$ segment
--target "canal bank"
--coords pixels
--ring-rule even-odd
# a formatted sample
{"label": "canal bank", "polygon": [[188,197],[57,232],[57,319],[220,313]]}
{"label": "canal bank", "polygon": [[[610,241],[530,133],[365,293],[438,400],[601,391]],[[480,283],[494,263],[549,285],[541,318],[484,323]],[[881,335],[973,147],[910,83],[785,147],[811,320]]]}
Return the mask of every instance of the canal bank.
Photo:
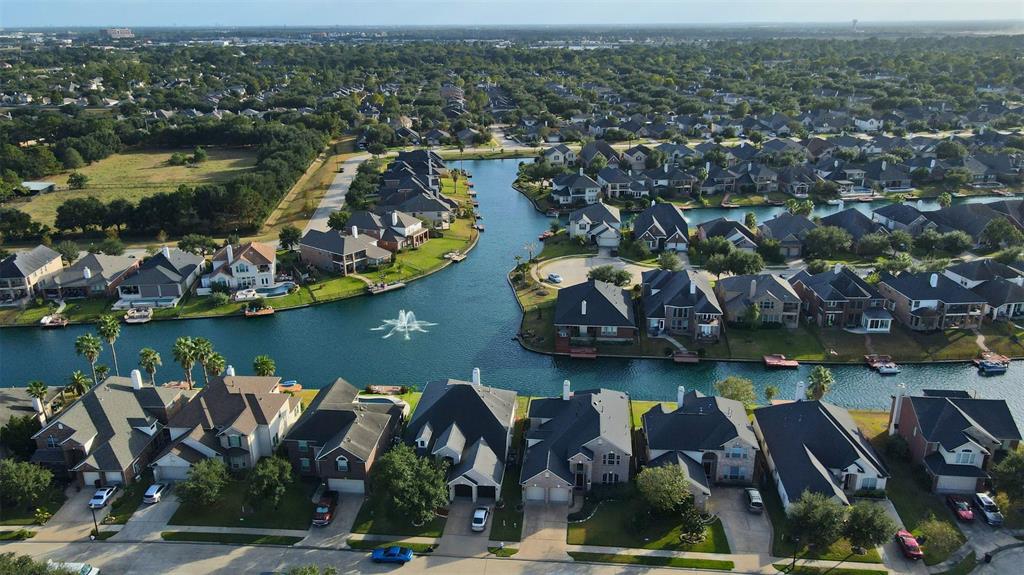
{"label": "canal bank", "polygon": [[[613,358],[588,361],[536,354],[523,349],[514,337],[520,326],[521,310],[505,279],[516,255],[527,256],[524,247],[549,227],[550,220],[536,212],[528,199],[511,188],[518,160],[490,160],[464,163],[472,173],[488,232],[481,234],[472,256],[403,290],[372,297],[345,300],[258,319],[225,318],[126,326],[116,346],[123,371],[134,365],[140,347],[152,347],[163,355],[163,365],[157,371],[157,380],[181,379],[182,370],[174,364],[171,348],[177,336],[205,336],[239,373],[250,373],[254,355],[269,354],[276,362],[278,376],[299,381],[306,388],[319,388],[342,376],[360,387],[370,384],[423,385],[427,380],[449,377],[468,379],[473,366],[481,368],[484,384],[516,390],[524,395],[557,395],[565,378],[577,389],[604,387],[628,391],[635,399],[674,400],[678,385],[711,394],[714,383],[732,374],[752,379],[760,391],[770,384],[780,387],[782,397],[790,396],[809,369],[770,372],[753,363],[709,362],[685,367],[664,361]],[[833,370],[837,383],[829,399],[851,408],[884,409],[897,382],[905,384],[912,392],[926,388],[968,389],[984,397],[1008,399],[1015,413],[1024,413],[1024,372],[1014,366],[1006,376],[983,379],[972,367],[961,364],[908,365],[901,374],[885,379],[861,366],[838,366]],[[0,386],[21,386],[36,378],[52,385],[63,385],[73,370],[88,370],[87,362],[74,354],[74,338],[93,331],[92,326],[74,326],[61,331],[31,330],[0,330]],[[438,324],[427,328],[428,332],[384,339],[375,328],[398,316],[400,310],[414,311],[417,319]],[[113,365],[106,344],[99,363]]]}

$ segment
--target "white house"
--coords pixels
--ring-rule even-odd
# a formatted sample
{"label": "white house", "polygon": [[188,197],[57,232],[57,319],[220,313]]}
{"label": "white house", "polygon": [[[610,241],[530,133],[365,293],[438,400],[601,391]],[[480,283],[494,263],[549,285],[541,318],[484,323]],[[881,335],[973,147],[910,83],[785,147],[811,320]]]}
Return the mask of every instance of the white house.
{"label": "white house", "polygon": [[202,279],[203,286],[208,287],[218,284],[227,285],[231,290],[259,287],[270,287],[275,283],[276,255],[275,251],[271,245],[257,242],[249,242],[238,246],[226,245],[213,255],[213,271]]}

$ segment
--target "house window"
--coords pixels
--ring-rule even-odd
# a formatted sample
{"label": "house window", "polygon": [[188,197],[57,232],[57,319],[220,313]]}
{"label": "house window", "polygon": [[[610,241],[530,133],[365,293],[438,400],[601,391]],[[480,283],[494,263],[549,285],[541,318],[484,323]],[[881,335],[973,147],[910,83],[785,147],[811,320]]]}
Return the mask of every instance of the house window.
{"label": "house window", "polygon": [[863,477],[861,480],[861,489],[866,490],[877,490],[877,478],[873,477]]}
{"label": "house window", "polygon": [[612,472],[607,472],[602,474],[602,484],[611,484],[619,482],[619,474]]}
{"label": "house window", "polygon": [[302,452],[306,451],[308,448],[308,442],[305,440],[298,440],[298,449],[301,453]]}
{"label": "house window", "polygon": [[53,436],[49,436],[47,439],[47,447],[51,448],[55,448],[58,444],[57,439]]}
{"label": "house window", "polygon": [[277,434],[275,434],[272,439],[272,444],[273,446],[277,446],[279,442],[279,435]]}
{"label": "house window", "polygon": [[228,435],[228,447],[241,447],[241,439],[239,435]]}
{"label": "house window", "polygon": [[760,302],[760,306],[762,310],[770,310],[774,309],[774,304],[775,302],[771,300],[764,300]]}
{"label": "house window", "polygon": [[336,470],[338,471],[345,472],[349,471],[349,463],[346,457],[342,456],[336,457]]}
{"label": "house window", "polygon": [[615,336],[618,332],[618,328],[615,326],[601,326],[601,335],[608,336]]}
{"label": "house window", "polygon": [[726,477],[730,480],[741,480],[745,479],[743,471],[740,466],[729,466],[728,471]]}
{"label": "house window", "polygon": [[310,471],[310,459],[306,458],[301,458],[300,461],[300,467],[301,471],[306,472]]}
{"label": "house window", "polygon": [[975,455],[973,451],[968,449],[958,452],[956,458],[956,463],[962,465],[973,465],[975,461]]}
{"label": "house window", "polygon": [[726,455],[727,458],[740,459],[745,459],[747,456],[746,450],[743,447],[737,446],[733,447],[730,447],[727,452]]}
{"label": "house window", "polygon": [[603,457],[603,465],[619,465],[620,461],[620,455],[616,453],[606,453]]}

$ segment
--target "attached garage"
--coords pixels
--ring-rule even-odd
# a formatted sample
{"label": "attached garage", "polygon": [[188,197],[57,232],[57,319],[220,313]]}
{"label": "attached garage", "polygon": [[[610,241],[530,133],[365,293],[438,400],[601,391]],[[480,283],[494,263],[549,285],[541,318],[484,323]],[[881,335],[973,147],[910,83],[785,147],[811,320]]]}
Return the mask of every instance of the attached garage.
{"label": "attached garage", "polygon": [[477,499],[496,499],[496,488],[493,486],[477,486]]}
{"label": "attached garage", "polygon": [[454,497],[461,497],[472,498],[473,494],[473,487],[469,485],[463,484],[455,484],[453,493]]}
{"label": "attached garage", "polygon": [[977,478],[973,477],[951,476],[939,476],[936,482],[935,491],[941,493],[971,493],[975,491],[977,486]]}
{"label": "attached garage", "polygon": [[525,499],[531,501],[545,501],[546,497],[546,490],[544,487],[536,486],[530,486],[526,488],[525,495]]}
{"label": "attached garage", "polygon": [[158,465],[154,467],[154,480],[160,482],[168,482],[183,481],[187,479],[188,473],[191,467],[186,465],[174,466],[176,465]]}
{"label": "attached garage", "polygon": [[571,489],[564,487],[553,487],[549,489],[549,501],[566,503],[570,501],[571,497]]}
{"label": "attached garage", "polygon": [[93,472],[83,472],[83,482],[86,487],[96,486],[100,481],[100,472]]}
{"label": "attached garage", "polygon": [[365,493],[365,485],[364,480],[334,478],[328,478],[328,485],[329,489],[342,493],[361,494]]}

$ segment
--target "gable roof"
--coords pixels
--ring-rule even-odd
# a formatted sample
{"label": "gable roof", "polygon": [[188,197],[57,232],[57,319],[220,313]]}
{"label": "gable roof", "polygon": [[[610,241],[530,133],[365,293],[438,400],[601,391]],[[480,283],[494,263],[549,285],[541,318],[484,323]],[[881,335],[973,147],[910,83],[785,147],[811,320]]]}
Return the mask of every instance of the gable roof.
{"label": "gable roof", "polygon": [[635,327],[635,315],[630,292],[611,283],[592,280],[558,290],[553,321],[555,325],[581,325],[604,326]]}
{"label": "gable roof", "polygon": [[909,225],[913,223],[924,216],[922,212],[915,207],[905,203],[892,203],[872,211],[890,220],[895,221],[904,225]]}
{"label": "gable roof", "polygon": [[38,245],[30,250],[18,252],[0,260],[0,277],[9,278],[27,277],[54,260],[61,257],[59,253],[44,245]]}
{"label": "gable roof", "polygon": [[767,236],[782,242],[801,242],[806,236],[808,232],[816,228],[817,224],[805,216],[792,214],[788,212],[782,212],[774,217],[763,222],[759,227],[763,233],[767,230]]}
{"label": "gable roof", "polygon": [[691,306],[696,314],[718,314],[722,313],[709,281],[702,275],[689,270],[681,271],[672,271],[657,269],[643,272],[642,276],[643,294],[642,299],[645,318],[666,318],[665,306],[685,308]]}
{"label": "gable roof", "polygon": [[632,224],[635,236],[640,237],[647,233],[656,238],[664,237],[669,238],[678,234],[685,242],[689,241],[688,225],[681,209],[672,203],[654,203],[637,215]]}
{"label": "gable roof", "polygon": [[[720,301],[724,309],[729,309],[736,313],[746,310],[752,303],[767,295],[784,302],[796,303],[800,302],[799,296],[789,283],[771,274],[749,275],[733,276],[721,279],[717,282],[716,289],[720,288],[724,294]],[[754,295],[750,297],[750,291],[751,282],[754,282]]]}
{"label": "gable roof", "polygon": [[882,298],[881,294],[872,286],[850,269],[842,266],[837,272],[834,268],[817,274],[810,274],[805,268],[788,280],[793,285],[802,284],[808,289],[824,301],[846,301],[850,299],[861,299],[865,298],[878,299]]}
{"label": "gable roof", "polygon": [[973,281],[986,281],[998,278],[1013,279],[1022,277],[1021,273],[1006,265],[989,258],[983,258],[959,263],[945,268],[950,272]]}
{"label": "gable roof", "polygon": [[598,202],[576,210],[571,213],[569,217],[569,223],[584,221],[594,223],[619,224],[621,221],[619,208],[614,206],[607,205],[602,202]]}
{"label": "gable roof", "polygon": [[756,245],[760,242],[753,232],[741,223],[721,217],[702,222],[698,227],[702,230],[706,237],[727,237],[737,234],[743,237],[749,242]]}
{"label": "gable roof", "polygon": [[876,222],[859,210],[855,208],[848,208],[839,212],[820,218],[820,225],[825,226],[833,226],[841,228],[847,231],[855,242],[860,240],[864,236],[879,231],[886,231],[884,227],[880,223]]}
{"label": "gable roof", "polygon": [[[268,265],[276,262],[276,254],[272,245],[260,242],[245,242],[247,243],[232,246],[234,260],[243,260],[255,265]],[[223,246],[212,257],[212,261],[227,261],[227,246]]]}
{"label": "gable roof", "polygon": [[325,231],[309,229],[301,240],[301,244],[332,253],[342,255],[351,255],[365,250],[367,256],[375,259],[384,258],[390,256],[390,252],[377,246],[374,239],[363,235],[354,236],[343,234],[334,230]]}
{"label": "gable roof", "polygon": [[365,462],[370,457],[377,445],[381,436],[396,418],[401,418],[402,408],[392,403],[357,403],[358,390],[341,377],[328,386],[321,389],[288,434],[287,441],[308,441],[321,446],[316,459],[324,458],[339,447]]}
{"label": "gable roof", "polygon": [[245,435],[253,433],[259,425],[269,425],[286,404],[291,409],[300,402],[297,397],[275,391],[282,378],[276,377],[244,376],[218,376],[211,379],[170,421],[169,427],[190,429],[197,427],[219,434],[230,427]]}
{"label": "gable roof", "polygon": [[969,440],[976,441],[970,434],[980,432],[997,441],[1021,439],[1021,434],[1005,400],[981,399],[944,395],[932,395],[927,389],[924,396],[911,396],[907,398],[913,406],[921,433],[927,441],[941,444],[947,450],[957,448]]}
{"label": "gable roof", "polygon": [[[884,271],[880,276],[879,284],[884,284],[911,300],[937,300],[946,303],[984,303],[983,298],[942,274],[923,272],[916,273],[908,272],[902,272],[897,277]],[[933,277],[936,283],[935,287],[930,286]]]}
{"label": "gable roof", "polygon": [[653,450],[693,451],[720,450],[728,443],[737,438],[757,448],[757,442],[743,404],[735,400],[717,396],[707,397],[695,390],[684,394],[684,404],[673,410],[664,404],[657,404],[642,416],[648,447]]}
{"label": "gable roof", "polygon": [[126,286],[139,285],[183,284],[205,261],[204,257],[188,253],[176,248],[166,248],[156,254],[144,260],[140,265],[137,272],[125,279],[121,284]]}
{"label": "gable roof", "polygon": [[[47,287],[58,285],[65,288],[82,287],[101,283],[105,286],[130,268],[139,264],[139,259],[133,256],[117,256],[88,253],[44,282]],[[85,278],[87,268],[91,277]]]}

